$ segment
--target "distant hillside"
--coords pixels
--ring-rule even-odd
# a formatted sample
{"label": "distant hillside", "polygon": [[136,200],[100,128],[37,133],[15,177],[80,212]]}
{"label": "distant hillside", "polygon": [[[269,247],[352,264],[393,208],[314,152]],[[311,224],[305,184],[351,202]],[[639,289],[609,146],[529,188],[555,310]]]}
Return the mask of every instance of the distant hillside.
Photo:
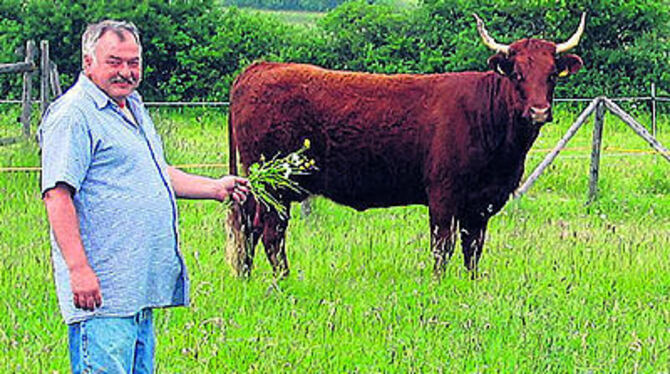
{"label": "distant hillside", "polygon": [[275,17],[284,23],[289,24],[307,26],[311,26],[315,25],[317,21],[326,15],[326,12],[287,10],[274,10],[260,9],[248,8],[245,10],[262,15],[270,15]]}
{"label": "distant hillside", "polygon": [[275,10],[287,10],[310,11],[316,11],[320,12],[327,11],[334,8],[348,0],[222,0],[221,3],[225,6],[234,6],[247,8],[251,8]]}

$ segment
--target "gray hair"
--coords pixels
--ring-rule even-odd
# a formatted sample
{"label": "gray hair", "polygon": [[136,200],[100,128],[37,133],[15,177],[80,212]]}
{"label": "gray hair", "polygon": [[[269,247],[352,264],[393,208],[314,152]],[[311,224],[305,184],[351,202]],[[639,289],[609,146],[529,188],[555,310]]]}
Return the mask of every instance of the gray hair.
{"label": "gray hair", "polygon": [[130,32],[133,36],[140,49],[140,55],[142,51],[142,46],[140,41],[139,32],[136,26],[131,22],[111,20],[105,20],[100,22],[91,24],[88,25],[82,37],[82,66],[84,66],[84,56],[90,55],[95,62],[95,49],[99,40],[107,31],[114,31],[121,41],[125,41],[124,31]]}

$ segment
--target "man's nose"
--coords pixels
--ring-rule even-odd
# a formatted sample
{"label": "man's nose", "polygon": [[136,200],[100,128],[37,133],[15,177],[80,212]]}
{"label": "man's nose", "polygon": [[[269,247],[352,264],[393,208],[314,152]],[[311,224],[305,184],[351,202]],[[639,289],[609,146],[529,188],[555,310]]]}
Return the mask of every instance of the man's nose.
{"label": "man's nose", "polygon": [[131,74],[132,69],[130,68],[128,64],[122,64],[119,70],[119,74],[120,74],[125,77],[129,77]]}

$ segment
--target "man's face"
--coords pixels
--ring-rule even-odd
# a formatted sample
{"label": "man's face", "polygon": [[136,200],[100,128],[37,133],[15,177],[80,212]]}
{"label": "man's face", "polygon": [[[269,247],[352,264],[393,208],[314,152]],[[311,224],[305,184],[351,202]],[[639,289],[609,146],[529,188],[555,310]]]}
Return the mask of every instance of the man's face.
{"label": "man's face", "polygon": [[132,34],[127,31],[123,31],[123,41],[115,31],[107,31],[100,38],[95,49],[95,59],[90,56],[84,56],[84,72],[97,86],[118,103],[124,103],[125,99],[137,88],[141,79],[142,69],[141,63],[140,48]]}

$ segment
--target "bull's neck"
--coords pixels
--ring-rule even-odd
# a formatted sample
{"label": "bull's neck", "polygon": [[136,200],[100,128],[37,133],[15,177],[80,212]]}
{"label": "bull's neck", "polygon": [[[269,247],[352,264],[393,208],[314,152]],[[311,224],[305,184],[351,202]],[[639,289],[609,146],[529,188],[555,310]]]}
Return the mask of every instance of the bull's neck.
{"label": "bull's neck", "polygon": [[494,73],[484,75],[481,83],[486,93],[484,106],[489,118],[488,125],[491,130],[496,131],[503,129],[504,135],[501,151],[506,152],[511,152],[517,154],[520,150],[524,155],[528,151],[539,133],[539,127],[531,123],[522,117],[523,108],[521,98],[511,82],[506,78]]}

